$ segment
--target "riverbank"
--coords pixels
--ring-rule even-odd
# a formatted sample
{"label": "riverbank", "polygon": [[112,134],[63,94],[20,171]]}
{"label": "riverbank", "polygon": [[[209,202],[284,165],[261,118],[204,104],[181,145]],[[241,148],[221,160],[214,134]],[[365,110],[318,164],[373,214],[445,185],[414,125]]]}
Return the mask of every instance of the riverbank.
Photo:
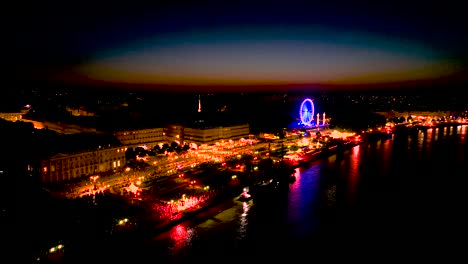
{"label": "riverbank", "polygon": [[[271,203],[270,198],[279,197],[272,188],[275,185],[269,185],[261,195],[264,199],[260,198],[254,187],[250,185],[252,178],[240,177],[240,172],[235,172],[239,180],[238,184],[234,185],[229,184],[232,172],[230,173],[229,178],[217,177],[218,179],[223,178],[225,188],[218,189],[210,198],[194,206],[178,212],[167,218],[158,217],[157,212],[150,205],[151,199],[145,201],[145,197],[141,197],[141,201],[129,193],[127,198],[123,197],[128,203],[132,203],[133,212],[137,212],[135,215],[116,212],[118,214],[113,218],[122,219],[127,216],[129,220],[125,225],[118,225],[114,219],[115,225],[111,233],[99,229],[100,226],[106,227],[106,225],[97,225],[90,220],[86,225],[80,226],[80,230],[86,231],[75,240],[73,240],[81,245],[67,244],[65,252],[72,251],[68,257],[66,252],[64,257],[70,259],[82,254],[86,255],[86,249],[85,245],[100,247],[105,244],[109,249],[113,246],[121,244],[130,244],[134,241],[138,241],[146,239],[163,232],[186,220],[194,219],[205,212],[219,204],[234,198],[242,193],[242,188],[246,186],[251,187],[252,199],[256,202],[263,200]],[[289,176],[297,167],[302,166],[310,162],[336,154],[351,148],[364,142],[352,142],[331,148],[293,166],[287,166],[285,171],[277,170],[272,170],[265,180],[279,180],[281,189],[286,190],[290,183],[289,178],[282,176]],[[86,198],[89,204],[93,206],[92,203],[102,204],[101,201],[97,201],[91,196]],[[109,211],[100,222],[107,221],[112,218]],[[101,209],[91,209],[88,214],[93,214]],[[119,195],[115,194],[115,199],[120,199]],[[94,239],[90,245],[88,239]],[[151,198],[157,200],[157,196]],[[93,229],[89,232],[88,227]],[[174,175],[173,180],[178,177]],[[114,209],[118,212],[118,207]],[[110,205],[112,208],[117,206]]]}

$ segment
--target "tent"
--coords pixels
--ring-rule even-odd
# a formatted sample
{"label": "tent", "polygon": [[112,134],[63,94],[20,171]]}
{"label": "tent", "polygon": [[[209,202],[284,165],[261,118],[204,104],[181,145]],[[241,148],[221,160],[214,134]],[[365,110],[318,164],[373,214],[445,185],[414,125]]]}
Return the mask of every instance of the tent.
{"label": "tent", "polygon": [[139,188],[136,186],[135,186],[133,182],[132,182],[129,187],[126,188],[126,190],[135,194],[138,190],[139,192]]}

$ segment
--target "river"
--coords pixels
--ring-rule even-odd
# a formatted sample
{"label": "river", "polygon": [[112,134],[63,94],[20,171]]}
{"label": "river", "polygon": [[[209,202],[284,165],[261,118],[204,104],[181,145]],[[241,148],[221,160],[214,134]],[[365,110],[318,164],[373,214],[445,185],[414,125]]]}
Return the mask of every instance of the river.
{"label": "river", "polygon": [[262,203],[255,199],[245,202],[233,199],[214,207],[192,219],[183,222],[146,240],[116,246],[102,254],[106,263],[126,259],[133,263],[186,263],[205,262],[228,263],[259,261],[263,263],[285,259],[292,261],[305,259],[309,262],[326,259],[369,260],[377,262],[391,259],[397,261],[431,259],[437,256],[443,257],[445,261],[463,252],[464,226],[464,195],[462,180],[468,176],[468,142],[466,138],[468,125],[453,127],[435,128],[424,131],[398,131],[389,139],[367,142],[335,155],[311,162],[296,169],[296,182],[290,183],[287,190]]}

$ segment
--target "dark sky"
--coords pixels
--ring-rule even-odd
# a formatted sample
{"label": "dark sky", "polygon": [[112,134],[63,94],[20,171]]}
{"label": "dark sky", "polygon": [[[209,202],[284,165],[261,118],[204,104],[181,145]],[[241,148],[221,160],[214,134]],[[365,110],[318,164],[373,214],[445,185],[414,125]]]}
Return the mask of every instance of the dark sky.
{"label": "dark sky", "polygon": [[466,26],[468,21],[461,2],[439,1],[377,1],[373,4],[353,1],[156,1],[152,4],[114,1],[16,1],[5,10],[4,27],[8,70],[6,79],[90,84],[101,83],[122,84],[126,87],[144,86],[153,89],[195,90],[210,86],[212,90],[240,90],[255,87],[269,87],[261,89],[286,89],[290,87],[305,87],[309,85],[330,87],[382,86],[389,83],[416,83],[421,86],[437,83],[456,77],[457,82],[465,82],[468,43]]}

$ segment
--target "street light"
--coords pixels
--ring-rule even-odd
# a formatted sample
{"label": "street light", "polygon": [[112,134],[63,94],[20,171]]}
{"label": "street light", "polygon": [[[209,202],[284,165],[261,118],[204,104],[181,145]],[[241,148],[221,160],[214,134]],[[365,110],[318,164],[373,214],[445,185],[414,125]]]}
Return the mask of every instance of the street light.
{"label": "street light", "polygon": [[94,190],[98,189],[96,187],[96,181],[98,177],[99,179],[99,176],[95,175],[97,176],[91,176],[90,178],[93,182],[94,186]]}

